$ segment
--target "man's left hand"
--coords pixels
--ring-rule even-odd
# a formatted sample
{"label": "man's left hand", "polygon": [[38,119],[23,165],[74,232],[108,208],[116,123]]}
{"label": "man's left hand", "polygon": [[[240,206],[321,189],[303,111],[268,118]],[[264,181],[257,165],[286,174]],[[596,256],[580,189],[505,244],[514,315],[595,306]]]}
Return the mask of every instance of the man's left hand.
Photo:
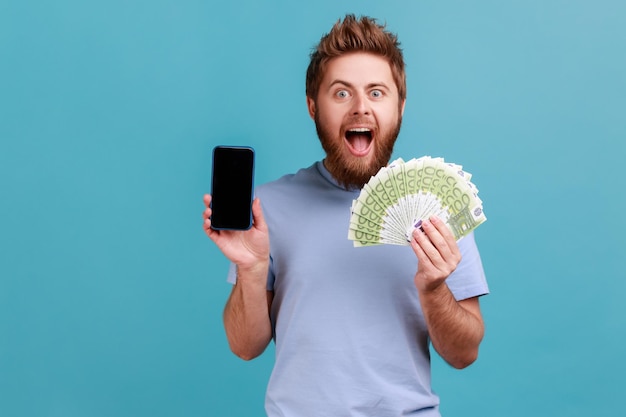
{"label": "man's left hand", "polygon": [[422,230],[416,229],[413,233],[413,238],[411,241],[411,245],[418,259],[418,268],[415,278],[415,285],[419,291],[429,292],[438,288],[456,268],[462,258],[457,244],[453,234],[446,224],[435,215],[422,223]]}

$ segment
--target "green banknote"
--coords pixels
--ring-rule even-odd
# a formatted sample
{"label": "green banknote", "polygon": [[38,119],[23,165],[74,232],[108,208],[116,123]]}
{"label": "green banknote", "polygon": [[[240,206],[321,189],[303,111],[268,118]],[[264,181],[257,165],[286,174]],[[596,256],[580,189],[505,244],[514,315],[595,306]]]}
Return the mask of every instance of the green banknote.
{"label": "green banknote", "polygon": [[384,235],[396,234],[403,229],[403,223],[399,222],[394,216],[387,213],[387,208],[382,206],[376,198],[366,192],[362,192],[361,197],[353,202],[352,207],[352,214],[350,220],[350,230],[361,231],[371,234]]}
{"label": "green banknote", "polygon": [[442,158],[423,157],[406,161],[398,158],[382,169],[365,184],[358,197],[353,201],[348,236],[357,247],[384,244],[409,245],[413,230],[421,226],[422,221],[436,215],[448,225],[457,240],[468,234],[486,220],[477,187],[471,182],[472,175],[463,170],[461,165],[447,162]]}
{"label": "green banknote", "polygon": [[375,201],[378,208],[377,212],[382,220],[385,213],[388,217],[387,222],[391,224],[396,224],[400,230],[405,221],[395,213],[391,213],[386,210],[390,207],[392,207],[398,202],[398,194],[397,187],[393,184],[394,180],[387,168],[380,170],[376,176],[372,177],[368,183],[364,186],[358,199],[373,210]]}

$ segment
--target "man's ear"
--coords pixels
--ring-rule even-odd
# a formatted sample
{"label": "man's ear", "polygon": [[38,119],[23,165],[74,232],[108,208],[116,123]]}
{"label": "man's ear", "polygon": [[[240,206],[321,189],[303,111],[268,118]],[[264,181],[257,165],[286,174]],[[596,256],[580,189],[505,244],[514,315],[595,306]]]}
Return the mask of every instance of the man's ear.
{"label": "man's ear", "polygon": [[312,97],[307,96],[306,98],[308,111],[310,116],[314,121],[315,119],[316,107],[314,99],[310,98]]}

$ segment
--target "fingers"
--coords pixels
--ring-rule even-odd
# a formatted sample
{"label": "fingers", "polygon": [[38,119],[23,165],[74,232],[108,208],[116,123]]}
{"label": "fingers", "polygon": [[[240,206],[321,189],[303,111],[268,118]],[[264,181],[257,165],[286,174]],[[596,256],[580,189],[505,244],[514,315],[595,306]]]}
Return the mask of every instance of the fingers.
{"label": "fingers", "polygon": [[458,262],[457,258],[459,254],[458,247],[451,231],[445,223],[436,216],[432,216],[424,225],[424,231],[443,260],[453,262]]}
{"label": "fingers", "polygon": [[413,236],[414,238],[411,243],[416,254],[421,262],[427,262],[431,263],[438,269],[445,271],[453,271],[460,260],[460,253],[453,234],[445,223],[437,217],[433,215],[429,220],[422,222],[422,227],[423,231],[418,229],[414,231]]}
{"label": "fingers", "polygon": [[411,244],[421,264],[429,263],[432,264],[437,264],[441,262],[443,258],[427,233],[429,230],[432,236],[433,233],[431,229],[432,227],[426,220],[422,224],[423,230],[419,229],[414,230]]}
{"label": "fingers", "polygon": [[420,264],[422,264],[430,260],[428,256],[423,249],[423,243],[419,241],[424,238],[423,233],[419,229],[415,229],[413,233],[413,238],[410,243],[418,259]]}
{"label": "fingers", "polygon": [[206,207],[202,214],[203,222],[203,228],[206,234],[210,237],[213,232],[214,232],[211,228],[211,222],[210,218],[212,213],[210,206],[211,200],[211,195],[205,194],[203,198],[204,203]]}
{"label": "fingers", "polygon": [[207,209],[203,214],[203,228],[206,234],[207,234],[210,238],[213,231],[213,229],[211,229],[210,210],[211,209]]}

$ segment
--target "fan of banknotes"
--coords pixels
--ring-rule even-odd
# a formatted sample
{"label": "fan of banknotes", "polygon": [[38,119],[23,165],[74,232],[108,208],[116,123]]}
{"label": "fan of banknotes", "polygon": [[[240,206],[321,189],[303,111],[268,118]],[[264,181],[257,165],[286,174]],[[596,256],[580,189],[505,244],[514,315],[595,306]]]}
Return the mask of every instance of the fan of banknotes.
{"label": "fan of banknotes", "polygon": [[398,159],[383,168],[365,184],[356,200],[352,204],[348,238],[353,241],[355,247],[369,246],[383,244],[409,245],[413,231],[421,226],[422,222],[435,215],[445,222],[458,240],[469,233],[486,220],[482,206],[482,202],[478,197],[478,190],[470,180],[472,175],[462,170],[462,166],[446,162],[441,158],[423,157],[406,161]]}

